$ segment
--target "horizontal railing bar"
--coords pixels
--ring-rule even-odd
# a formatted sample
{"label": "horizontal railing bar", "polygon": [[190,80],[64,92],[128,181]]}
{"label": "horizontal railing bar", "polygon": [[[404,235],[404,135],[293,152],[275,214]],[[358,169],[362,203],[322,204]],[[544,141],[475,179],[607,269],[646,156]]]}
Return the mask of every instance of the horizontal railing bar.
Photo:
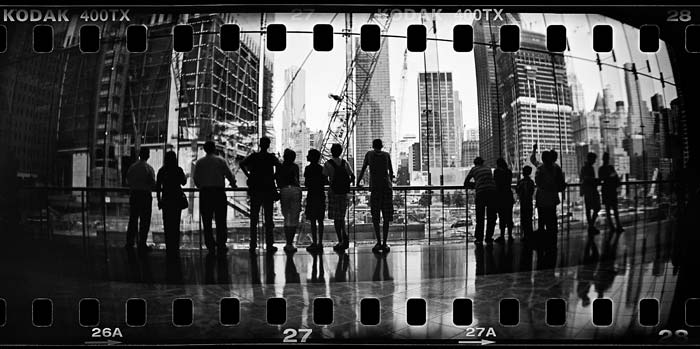
{"label": "horizontal railing bar", "polygon": [[[36,186],[34,187],[21,187],[22,190],[53,190],[58,191],[62,190],[67,191],[102,191],[127,192],[131,189],[127,187],[71,187],[49,186]],[[422,190],[461,190],[466,188],[464,186],[413,186],[394,185],[392,189],[399,191]],[[648,180],[644,181],[626,181],[620,182],[620,186],[627,185],[669,184],[678,182],[674,180],[665,180],[655,181]],[[248,187],[239,187],[235,188],[227,187],[223,190],[234,192],[244,192],[248,191]],[[354,186],[349,188],[352,191],[370,191],[369,187],[364,186],[358,187]],[[188,188],[186,187],[181,189],[186,192],[196,192],[201,189],[195,188]],[[566,183],[566,187],[580,187],[582,183]],[[513,190],[518,185],[514,184],[510,186]],[[302,190],[307,191],[307,187],[301,187]],[[467,188],[469,190],[474,190],[474,188]],[[599,187],[601,184],[597,184]]]}

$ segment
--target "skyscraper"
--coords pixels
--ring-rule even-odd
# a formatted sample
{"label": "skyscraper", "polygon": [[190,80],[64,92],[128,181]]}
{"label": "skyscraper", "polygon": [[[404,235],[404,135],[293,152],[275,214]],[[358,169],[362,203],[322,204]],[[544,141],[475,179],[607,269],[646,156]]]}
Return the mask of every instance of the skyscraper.
{"label": "skyscraper", "polygon": [[455,109],[452,72],[439,72],[439,80],[437,72],[418,73],[418,95],[419,103],[421,156],[424,169],[440,167],[456,167],[459,163],[457,154],[460,150],[455,141],[457,137],[457,131],[455,123]]}
{"label": "skyscraper", "polygon": [[513,172],[519,171],[523,165],[528,164],[533,145],[537,143],[540,150],[555,149],[559,154],[559,161],[566,175],[570,177],[577,174],[572,143],[571,117],[572,113],[572,100],[567,81],[565,62],[563,56],[546,54],[545,35],[528,31],[521,31],[521,48],[530,48],[538,51],[521,50],[515,53],[498,54],[499,70],[503,77],[499,82],[499,89],[503,104],[503,119],[505,144],[503,157],[514,166]]}
{"label": "skyscraper", "polygon": [[650,169],[647,162],[648,159],[647,148],[653,134],[653,122],[650,112],[646,103],[642,98],[640,85],[633,71],[635,67],[633,63],[624,63],[624,77],[628,103],[628,117],[625,147],[630,157],[631,175],[637,179],[647,179],[649,174]]}
{"label": "skyscraper", "polygon": [[584,113],[585,109],[584,90],[582,85],[575,74],[571,72],[567,73],[567,77],[572,96],[572,107],[573,113]]}
{"label": "skyscraper", "polygon": [[478,129],[466,129],[464,140],[461,147],[462,156],[461,167],[469,167],[473,166],[473,160],[478,156],[480,156],[479,148],[479,144]]}
{"label": "skyscraper", "polygon": [[[479,44],[474,44],[474,52],[475,68],[477,88],[478,114],[480,151],[487,165],[495,166],[496,159],[503,155],[504,148],[503,137],[503,129],[501,118],[503,111],[501,102],[502,98],[499,94],[498,86],[505,75],[497,69],[496,54],[490,46]],[[499,41],[499,28],[505,24],[518,24],[520,20],[518,14],[505,14],[503,20],[475,20],[473,24],[475,42],[490,43]]]}
{"label": "skyscraper", "polygon": [[[358,38],[355,46],[358,48],[356,52],[355,86],[355,96],[360,95],[361,91],[365,90],[363,101],[355,101],[361,106],[356,115],[356,123],[355,127],[357,160],[355,172],[359,173],[365,153],[372,149],[372,141],[377,138],[383,140],[384,150],[391,153],[391,149],[394,123],[392,119],[390,88],[389,39],[385,41],[381,49],[377,52],[366,52],[359,49],[360,45]],[[376,56],[377,62],[371,70],[372,61]],[[354,153],[350,150],[349,154]]]}
{"label": "skyscraper", "polygon": [[460,150],[462,146],[464,139],[464,130],[463,121],[462,106],[462,102],[459,96],[459,91],[454,91],[454,113],[456,136],[455,140],[458,157],[456,161],[456,166],[461,166],[462,160],[462,153]]}
{"label": "skyscraper", "polygon": [[298,124],[302,121],[306,121],[306,77],[305,70],[299,68],[293,65],[284,71],[285,79],[285,86],[289,86],[284,96],[284,109],[282,121],[282,148],[289,147],[294,141],[290,139],[294,133],[291,125]]}

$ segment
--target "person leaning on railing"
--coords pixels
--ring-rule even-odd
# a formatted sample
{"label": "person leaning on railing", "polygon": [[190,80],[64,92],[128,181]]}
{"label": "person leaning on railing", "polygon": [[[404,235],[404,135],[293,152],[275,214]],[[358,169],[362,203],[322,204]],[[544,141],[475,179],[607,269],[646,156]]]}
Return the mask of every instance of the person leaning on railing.
{"label": "person leaning on railing", "polygon": [[254,254],[257,247],[257,228],[261,206],[264,211],[266,248],[268,252],[273,253],[278,250],[274,245],[274,239],[273,232],[274,228],[273,215],[273,205],[277,198],[277,189],[275,181],[275,172],[281,164],[276,156],[268,152],[271,142],[268,137],[261,137],[259,143],[260,150],[251,154],[241,161],[239,165],[247,178],[248,193],[250,197],[251,212],[250,213],[250,241],[249,252]]}
{"label": "person leaning on railing", "polygon": [[486,215],[487,222],[486,227],[486,243],[490,245],[493,241],[493,237],[497,212],[497,191],[496,186],[491,169],[484,165],[484,160],[480,157],[474,158],[474,165],[465,178],[464,185],[466,189],[475,189],[475,209],[476,213],[475,242],[476,245],[482,245],[484,241],[484,216]]}
{"label": "person leaning on railing", "polygon": [[[216,148],[213,141],[206,141],[203,147],[207,155],[196,162],[193,177],[195,185],[200,189],[200,209],[205,240],[205,244],[210,253],[214,253],[217,249],[220,254],[225,254],[228,249],[226,245],[228,232],[226,223],[227,209],[227,198],[226,196],[224,178],[228,179],[231,187],[236,189],[236,180],[227,164],[225,160],[216,154]],[[216,218],[216,242],[214,239],[212,229],[212,219]]]}
{"label": "person leaning on railing", "polygon": [[176,153],[172,150],[165,153],[164,164],[159,170],[156,177],[156,193],[158,201],[158,206],[162,211],[165,240],[167,253],[172,255],[178,251],[180,242],[180,222],[182,210],[188,207],[187,199],[182,189],[182,185],[187,184],[187,178],[182,168],[178,166]]}
{"label": "person leaning on railing", "polygon": [[151,220],[152,202],[152,196],[151,192],[155,184],[155,171],[147,162],[150,156],[148,148],[142,147],[139,151],[139,160],[130,166],[127,172],[127,182],[130,188],[129,209],[129,220],[125,248],[133,248],[135,236],[138,230],[139,239],[138,242],[138,248],[140,252],[146,252],[151,249],[146,243]]}
{"label": "person leaning on railing", "polygon": [[559,193],[564,191],[566,187],[564,176],[560,167],[555,165],[553,155],[549,150],[542,153],[542,164],[538,167],[535,175],[536,193],[536,204],[538,212],[538,236],[545,244],[555,248],[558,234],[556,207],[560,202]]}
{"label": "person leaning on railing", "polygon": [[301,210],[301,202],[302,194],[299,181],[300,171],[298,165],[294,163],[297,154],[291,149],[284,149],[283,162],[276,174],[276,181],[280,191],[281,210],[284,217],[284,231],[286,243],[283,250],[290,255],[298,250],[293,243],[294,238],[299,222],[299,217]]}

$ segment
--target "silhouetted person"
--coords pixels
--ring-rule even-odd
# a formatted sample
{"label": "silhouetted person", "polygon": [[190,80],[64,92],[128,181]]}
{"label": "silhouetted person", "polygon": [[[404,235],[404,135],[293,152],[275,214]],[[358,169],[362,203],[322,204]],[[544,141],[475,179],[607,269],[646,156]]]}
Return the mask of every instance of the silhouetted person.
{"label": "silhouetted person", "polygon": [[543,163],[538,167],[535,177],[535,182],[537,187],[536,196],[536,205],[538,212],[538,233],[545,243],[546,247],[556,247],[556,242],[558,233],[556,207],[560,202],[559,193],[565,189],[565,182],[563,174],[560,167],[554,165],[551,152],[546,151],[542,153],[542,159]]}
{"label": "silhouetted person", "polygon": [[501,243],[505,241],[505,233],[507,228],[509,241],[513,240],[512,232],[513,228],[513,220],[512,215],[514,202],[512,188],[511,190],[512,178],[512,172],[503,158],[499,158],[496,162],[497,166],[493,173],[494,180],[496,184],[497,196],[497,208],[500,232],[500,236],[495,241]]}
{"label": "silhouetted person", "polygon": [[[617,190],[620,185],[620,179],[613,165],[609,164],[610,156],[606,151],[603,155],[603,165],[599,167],[598,174],[601,185],[602,201],[605,208],[606,220],[610,227],[618,233],[622,233],[624,230],[620,222],[618,203],[618,197]],[[615,218],[615,223],[613,223],[611,213],[613,213]]]}
{"label": "silhouetted person", "polygon": [[[486,227],[486,237],[485,242],[492,243],[497,213],[496,186],[491,169],[485,166],[482,157],[476,157],[474,160],[474,165],[465,178],[464,185],[466,189],[475,188],[475,209],[476,213],[475,242],[476,245],[481,245],[484,240],[484,216],[486,215],[487,222]],[[473,183],[470,181],[474,179]]]}
{"label": "silhouetted person", "polygon": [[[216,148],[213,141],[206,141],[203,147],[207,155],[196,162],[193,176],[195,185],[200,189],[200,210],[204,232],[205,244],[210,253],[216,251],[224,253],[229,249],[226,247],[227,237],[227,208],[228,204],[225,189],[224,178],[228,179],[231,187],[236,189],[236,181],[228,165],[225,160],[216,154]],[[214,240],[212,228],[212,220],[216,218],[216,241]]]}
{"label": "silhouetted person", "polygon": [[146,243],[150,226],[152,207],[152,196],[151,192],[155,184],[155,170],[146,162],[149,158],[149,148],[141,147],[139,153],[139,160],[130,166],[127,172],[127,182],[130,188],[129,209],[130,214],[129,219],[127,234],[126,248],[133,248],[135,236],[137,231],[139,236],[138,245],[139,251],[144,252],[151,250]]}
{"label": "silhouetted person", "polygon": [[580,173],[580,193],[584,198],[586,216],[588,227],[588,233],[592,235],[600,234],[600,232],[595,226],[596,221],[600,210],[600,197],[597,188],[598,181],[595,175],[595,171],[592,165],[596,162],[597,154],[589,152],[587,155],[587,159]]}
{"label": "silhouetted person", "polygon": [[274,154],[268,153],[271,141],[268,137],[262,137],[259,144],[260,151],[252,154],[247,157],[240,163],[240,167],[248,178],[247,182],[250,199],[251,208],[250,223],[250,245],[249,252],[254,253],[257,246],[257,227],[259,219],[260,208],[262,207],[264,211],[265,231],[265,238],[268,252],[274,253],[277,249],[274,245],[274,238],[273,231],[274,227],[273,218],[273,206],[277,191],[275,183],[275,170],[281,165],[278,159]]}
{"label": "silhouetted person", "polygon": [[165,155],[163,167],[159,169],[156,180],[156,191],[158,202],[158,207],[162,210],[162,214],[166,247],[166,252],[171,253],[175,252],[179,249],[180,241],[180,222],[182,210],[188,207],[188,203],[185,195],[182,189],[182,185],[186,184],[187,180],[183,169],[178,166],[176,153],[173,151],[168,151]]}
{"label": "silhouetted person", "polygon": [[[370,209],[377,243],[372,249],[373,252],[378,253],[380,252],[387,253],[390,249],[387,243],[390,222],[393,221],[393,197],[392,182],[394,175],[389,153],[382,151],[383,145],[381,139],[374,139],[372,145],[374,149],[366,153],[361,170],[358,177],[358,186],[360,186],[365,172],[368,166],[370,167]],[[383,218],[383,236],[380,236],[380,214]]]}
{"label": "silhouetted person", "polygon": [[520,204],[520,226],[523,236],[523,240],[527,242],[531,237],[533,229],[533,198],[535,187],[535,182],[531,179],[532,167],[525,165],[522,170],[522,177],[518,182],[516,189]]}
{"label": "silhouetted person", "polygon": [[295,164],[296,154],[292,149],[284,149],[283,162],[276,174],[276,178],[277,184],[280,189],[281,203],[281,208],[284,219],[284,230],[286,242],[283,250],[287,253],[292,253],[298,251],[293,242],[299,222],[299,217],[301,210],[301,200],[302,194],[299,181],[299,166]]}
{"label": "silhouetted person", "polygon": [[352,170],[346,161],[340,158],[343,150],[341,145],[336,143],[331,146],[331,152],[332,158],[324,164],[323,175],[327,177],[330,184],[328,192],[328,217],[334,221],[334,226],[338,239],[338,243],[333,248],[336,252],[349,248],[349,238],[345,228],[345,217],[348,206],[348,194],[350,190],[350,186],[355,178]]}
{"label": "silhouetted person", "polygon": [[307,160],[310,164],[305,168],[304,175],[305,180],[304,182],[307,189],[307,194],[305,212],[306,218],[311,222],[312,244],[306,248],[308,252],[319,252],[323,251],[323,233],[324,229],[323,222],[325,214],[325,205],[326,197],[324,187],[328,183],[327,177],[323,175],[323,167],[319,164],[321,153],[315,149],[308,150]]}

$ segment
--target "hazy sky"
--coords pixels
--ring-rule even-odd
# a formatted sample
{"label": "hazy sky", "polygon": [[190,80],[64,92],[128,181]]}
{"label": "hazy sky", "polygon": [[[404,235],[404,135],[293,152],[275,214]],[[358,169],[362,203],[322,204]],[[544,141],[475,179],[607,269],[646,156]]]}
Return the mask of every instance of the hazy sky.
{"label": "hazy sky", "polygon": [[[613,62],[611,54],[600,54],[604,61],[621,67],[626,62],[634,61],[639,71],[647,73],[645,60],[649,60],[652,75],[659,77],[659,65],[667,81],[674,81],[669,60],[663,41],[658,54],[645,54],[638,51],[638,30],[599,15],[521,14],[523,29],[545,33],[547,24],[566,24],[571,55],[595,60],[595,53],[592,48],[591,26],[598,24],[611,24],[614,29],[614,46],[617,62]],[[327,52],[312,52],[303,67],[306,72],[306,112],[308,125],[313,129],[326,129],[329,115],[336,103],[328,97],[329,93],[339,93],[343,83],[345,68],[345,39],[340,35],[335,35],[333,51]],[[465,128],[478,128],[477,97],[473,53],[455,53],[450,42],[439,42],[429,41],[425,54],[427,71],[438,71],[438,58],[440,72],[453,72],[453,88],[459,92],[463,105],[462,113]],[[418,133],[417,73],[424,71],[424,54],[408,52],[407,57],[408,66],[403,99],[401,95],[401,73],[406,40],[398,38],[388,38],[391,75],[391,95],[397,99],[397,124],[399,136]],[[624,100],[627,107],[623,70],[605,67],[600,73],[596,64],[575,59],[568,59],[566,69],[576,74],[583,86],[586,109],[592,110],[596,95],[605,85],[609,85],[616,100]],[[279,103],[273,114],[276,130],[280,129],[284,102],[280,100],[286,86],[283,71],[291,66],[301,66],[304,59],[312,49],[312,35],[303,33],[288,33],[286,51],[273,53],[274,75],[273,108]],[[274,23],[284,23],[289,31],[312,31],[315,24],[329,23],[335,14],[314,13],[310,15],[304,14],[275,14]],[[457,24],[472,24],[470,19],[453,14],[440,13],[437,22],[437,38],[451,39],[453,26]],[[677,96],[675,90],[670,84],[662,91],[660,83],[640,76],[642,96],[647,102],[654,92],[665,93],[667,103]],[[390,35],[405,35],[407,25],[422,23],[419,15],[394,15],[389,31]],[[362,24],[366,23],[370,14],[353,14],[353,32],[358,33]],[[340,32],[345,26],[344,14],[340,13],[333,21],[334,31]],[[432,30],[432,20],[427,20],[428,37],[434,37]],[[253,26],[241,30],[258,30]]]}

